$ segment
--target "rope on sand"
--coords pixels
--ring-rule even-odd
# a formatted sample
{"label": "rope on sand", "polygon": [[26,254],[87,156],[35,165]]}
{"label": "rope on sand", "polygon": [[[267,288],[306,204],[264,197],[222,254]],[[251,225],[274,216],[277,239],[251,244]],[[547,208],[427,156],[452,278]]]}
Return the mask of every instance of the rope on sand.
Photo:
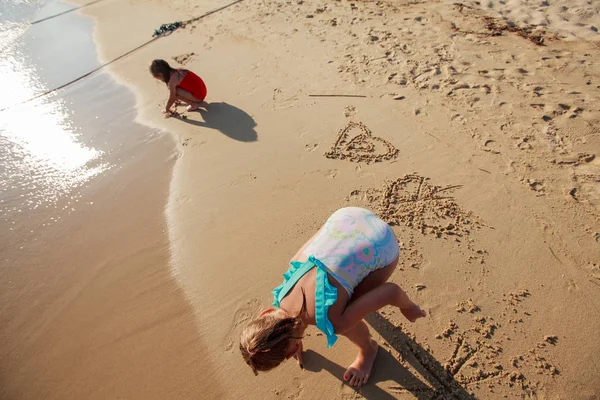
{"label": "rope on sand", "polygon": [[[161,26],[174,27],[172,30],[168,28],[156,30],[151,39],[129,51],[101,65],[87,73],[57,87],[34,96],[26,100],[1,109],[0,112],[2,112],[45,96],[69,86],[97,72],[107,66],[148,45],[158,39],[172,32],[180,27],[185,27],[185,25],[199,20],[217,12],[241,2],[245,0],[237,0],[224,6],[183,22],[179,22],[170,24],[166,24]],[[101,0],[97,0],[94,2],[103,1]],[[157,34],[160,31],[162,32]]]}
{"label": "rope on sand", "polygon": [[57,14],[50,16],[31,22],[29,23],[32,25],[37,24],[44,21],[72,12],[80,9],[94,4],[104,0],[95,0],[88,3],[82,5],[78,7],[73,8]]}

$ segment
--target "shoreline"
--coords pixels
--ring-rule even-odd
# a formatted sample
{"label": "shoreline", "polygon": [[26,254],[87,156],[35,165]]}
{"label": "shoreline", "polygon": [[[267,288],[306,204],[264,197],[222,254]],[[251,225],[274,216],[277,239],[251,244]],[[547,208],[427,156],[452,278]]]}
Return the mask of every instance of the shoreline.
{"label": "shoreline", "polygon": [[[112,167],[84,184],[73,188],[53,204],[42,204],[15,216],[13,224],[27,228],[27,238],[19,237],[20,242],[3,250],[1,312],[0,398],[97,399],[121,397],[165,398],[169,397],[190,398],[196,389],[188,384],[196,378],[197,370],[191,367],[204,354],[191,307],[172,278],[169,266],[169,245],[164,214],[172,169],[176,156],[171,139],[127,119],[134,104],[126,104],[133,96],[111,75],[101,72],[62,91],[51,102],[76,102],[76,115],[70,115],[69,128],[76,129],[77,140],[88,145],[102,147],[102,160]],[[112,121],[90,129],[99,116],[95,113],[110,113]],[[170,385],[156,386],[165,376],[169,376]],[[69,20],[88,17],[71,15]],[[10,241],[18,240],[14,233]]]}

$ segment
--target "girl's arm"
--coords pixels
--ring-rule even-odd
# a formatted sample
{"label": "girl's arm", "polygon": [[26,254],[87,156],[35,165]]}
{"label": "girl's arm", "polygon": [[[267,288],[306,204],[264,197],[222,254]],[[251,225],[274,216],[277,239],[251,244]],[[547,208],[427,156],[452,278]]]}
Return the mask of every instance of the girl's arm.
{"label": "girl's arm", "polygon": [[176,85],[170,83],[169,86],[169,97],[165,107],[165,111],[166,113],[170,113],[171,108],[176,101],[177,101],[176,90]]}
{"label": "girl's arm", "polygon": [[350,303],[339,318],[332,318],[332,322],[336,333],[342,334],[347,330],[351,328],[368,315],[388,305],[392,305],[406,310],[414,305],[406,293],[396,284],[388,282],[362,295]]}
{"label": "girl's arm", "polygon": [[178,71],[171,74],[168,85],[169,91],[169,97],[165,108],[165,112],[169,115],[172,106],[177,100],[177,86],[181,83],[182,79],[181,75]]}
{"label": "girl's arm", "polygon": [[299,343],[299,346],[294,356],[298,362],[299,366],[303,369],[303,358],[302,360],[303,344],[301,340]]}

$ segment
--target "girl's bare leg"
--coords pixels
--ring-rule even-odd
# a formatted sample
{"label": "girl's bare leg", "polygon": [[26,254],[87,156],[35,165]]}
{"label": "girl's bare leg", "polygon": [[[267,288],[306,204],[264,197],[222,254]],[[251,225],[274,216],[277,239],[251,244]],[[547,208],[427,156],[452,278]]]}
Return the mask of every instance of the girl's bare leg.
{"label": "girl's bare leg", "polygon": [[[353,327],[342,334],[359,347],[359,352],[355,360],[348,368],[344,374],[344,379],[348,381],[351,386],[359,387],[366,383],[370,375],[377,352],[378,346],[376,342],[372,340],[367,325],[362,320]],[[377,288],[386,283],[394,271],[398,262],[398,257],[391,263],[385,267],[370,273],[356,288],[348,305],[365,294]],[[412,322],[418,318],[425,316],[424,312],[414,303],[410,299],[402,290],[401,292],[402,296],[400,309],[404,316]]]}
{"label": "girl's bare leg", "polygon": [[348,382],[350,386],[359,387],[366,383],[370,375],[376,356],[378,348],[378,344],[370,336],[369,330],[364,321],[361,321],[354,326],[342,334],[356,345],[359,349],[358,355],[352,364],[347,369],[344,373],[344,379]]}
{"label": "girl's bare leg", "polygon": [[[348,304],[349,305],[355,300],[364,294],[371,291],[387,282],[396,268],[398,261],[398,256],[394,261],[387,266],[378,270],[371,272],[356,288]],[[409,321],[414,322],[417,318],[425,316],[423,310],[410,299],[402,289],[401,292],[402,295],[400,308],[402,313]]]}
{"label": "girl's bare leg", "polygon": [[189,105],[188,106],[188,111],[193,111],[197,109],[202,105],[203,101],[196,98],[189,92],[181,88],[177,88],[176,93],[177,99],[184,102]]}
{"label": "girl's bare leg", "polygon": [[381,268],[370,273],[363,280],[355,289],[352,298],[348,301],[350,303],[359,297],[368,292],[388,281],[391,276],[395,270],[397,266],[399,260],[399,256],[384,268]]}
{"label": "girl's bare leg", "polygon": [[[356,345],[360,348],[357,357],[344,373],[344,378],[352,387],[359,387],[366,383],[369,377],[377,353],[378,347],[376,342],[372,340],[366,323],[362,321],[343,334]],[[372,272],[357,286],[349,303],[386,282],[390,278],[396,267],[398,262],[398,257],[391,263],[385,267]]]}

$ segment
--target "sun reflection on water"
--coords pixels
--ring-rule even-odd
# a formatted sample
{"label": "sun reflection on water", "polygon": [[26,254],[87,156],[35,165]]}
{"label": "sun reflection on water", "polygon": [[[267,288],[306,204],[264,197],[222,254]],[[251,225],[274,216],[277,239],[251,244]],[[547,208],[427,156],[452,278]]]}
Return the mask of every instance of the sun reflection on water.
{"label": "sun reflection on water", "polygon": [[[56,94],[52,94],[45,97],[13,107],[0,113],[0,209],[3,214],[50,205],[108,167],[100,161],[102,152],[85,144],[79,129],[70,122],[70,111],[65,101]],[[33,63],[16,49],[0,59],[0,86],[4,94],[0,97],[0,109],[19,103],[44,91],[46,87],[37,79],[38,75]]]}

